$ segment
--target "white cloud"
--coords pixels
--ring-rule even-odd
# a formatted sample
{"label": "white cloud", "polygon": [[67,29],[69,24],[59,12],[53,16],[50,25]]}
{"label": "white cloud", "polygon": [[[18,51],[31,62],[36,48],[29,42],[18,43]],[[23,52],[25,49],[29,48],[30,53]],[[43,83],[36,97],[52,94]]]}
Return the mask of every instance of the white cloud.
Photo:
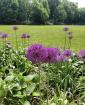
{"label": "white cloud", "polygon": [[85,0],[69,0],[73,2],[78,2],[78,6],[81,7],[85,7]]}

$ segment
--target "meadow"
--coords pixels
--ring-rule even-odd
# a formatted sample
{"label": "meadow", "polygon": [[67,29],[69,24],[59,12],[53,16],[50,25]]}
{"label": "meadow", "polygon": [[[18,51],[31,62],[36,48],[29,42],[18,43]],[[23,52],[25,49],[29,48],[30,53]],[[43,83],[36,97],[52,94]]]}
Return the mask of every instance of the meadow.
{"label": "meadow", "polygon": [[[33,25],[35,26],[31,25],[33,26],[29,25],[18,25],[18,32],[17,30],[18,42],[19,46],[22,47],[21,42],[21,36],[23,33],[27,33],[29,34],[31,38],[29,39],[29,43],[30,45],[34,43],[39,43],[43,44],[47,46],[54,47],[60,47],[62,48],[64,44],[64,38],[66,33],[63,30],[64,26],[62,25],[63,26],[57,25],[43,26],[42,24],[41,26]],[[85,47],[85,26],[77,25],[70,25],[69,28],[72,33],[73,33],[73,37],[71,49],[76,50],[84,49]],[[9,34],[9,36],[8,40],[10,40],[10,42],[13,42],[13,46],[16,46],[15,39],[15,34],[13,30],[12,31],[12,26],[10,25],[1,25],[0,28],[0,32],[5,32]],[[0,39],[0,44],[2,44],[2,39]],[[67,47],[68,49],[68,46]]]}

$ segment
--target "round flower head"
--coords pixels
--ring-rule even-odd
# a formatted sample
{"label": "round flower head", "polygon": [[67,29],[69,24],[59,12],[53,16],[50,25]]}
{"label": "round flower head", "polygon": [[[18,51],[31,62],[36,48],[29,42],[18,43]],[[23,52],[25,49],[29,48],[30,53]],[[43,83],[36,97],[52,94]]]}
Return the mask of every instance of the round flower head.
{"label": "round flower head", "polygon": [[68,31],[69,29],[70,28],[66,26],[65,28],[64,26],[64,31]]}
{"label": "round flower head", "polygon": [[17,26],[13,26],[13,30],[16,30],[14,31],[18,30],[18,27]]}
{"label": "round flower head", "polygon": [[78,54],[78,57],[83,60],[85,60],[85,50],[80,50]]}
{"label": "round flower head", "polygon": [[59,50],[55,48],[47,48],[47,52],[48,54],[45,62],[52,63],[56,62],[56,57],[58,53],[59,56]]}
{"label": "round flower head", "polygon": [[25,39],[26,38],[30,38],[30,36],[29,35],[24,33],[25,34],[22,34],[21,38]]}
{"label": "round flower head", "polygon": [[58,63],[59,62],[63,62],[65,59],[64,55],[60,54],[62,55],[57,55],[56,59]]}
{"label": "round flower head", "polygon": [[68,32],[68,38],[71,39],[73,38],[72,32]]}
{"label": "round flower head", "polygon": [[2,39],[3,37],[3,39],[8,37],[8,34],[4,33],[0,36]]}
{"label": "round flower head", "polygon": [[64,56],[66,57],[70,57],[72,55],[72,51],[68,49],[69,50],[65,50],[63,53]]}
{"label": "round flower head", "polygon": [[35,44],[33,45],[29,48],[27,49],[26,54],[27,59],[31,61],[31,62],[35,64],[38,63],[43,63],[45,60],[47,56],[47,52],[46,48],[39,44]]}

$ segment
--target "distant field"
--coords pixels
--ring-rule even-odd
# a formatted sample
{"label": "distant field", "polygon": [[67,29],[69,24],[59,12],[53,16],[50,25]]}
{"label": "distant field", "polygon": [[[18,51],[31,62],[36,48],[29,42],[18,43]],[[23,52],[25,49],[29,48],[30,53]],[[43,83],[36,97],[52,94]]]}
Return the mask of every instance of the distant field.
{"label": "distant field", "polygon": [[[22,47],[21,40],[20,36],[21,36],[22,33],[29,33],[30,37],[31,36],[29,40],[29,44],[35,43],[39,43],[43,44],[47,46],[54,47],[63,47],[64,45],[64,40],[65,32],[63,30],[64,26],[59,26],[61,25],[57,26],[59,25],[55,26],[54,25],[52,26],[34,26],[24,25],[20,25],[18,26],[19,30],[17,32],[18,39],[18,43],[20,47]],[[71,32],[72,31],[73,33],[72,48],[74,50],[85,49],[85,26],[81,26],[78,25],[74,26],[69,26]],[[16,46],[15,39],[15,35],[13,29],[12,31],[12,26],[5,25],[1,25],[3,26],[0,26],[0,32],[5,32],[11,35],[9,36],[8,41],[11,41],[13,46]],[[0,44],[2,47],[2,39],[0,39]]]}

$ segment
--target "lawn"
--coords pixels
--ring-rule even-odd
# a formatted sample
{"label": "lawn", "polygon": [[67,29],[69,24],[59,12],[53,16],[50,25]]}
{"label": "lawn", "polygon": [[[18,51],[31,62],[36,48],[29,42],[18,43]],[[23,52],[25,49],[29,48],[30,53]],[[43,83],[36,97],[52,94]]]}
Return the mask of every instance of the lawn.
{"label": "lawn", "polygon": [[[60,25],[58,26],[59,25],[55,26],[56,25],[50,26],[35,26],[29,25],[31,26],[27,25],[19,25],[18,28],[19,28],[17,32],[18,39],[18,43],[21,48],[21,38],[20,38],[22,33],[29,33],[30,37],[31,35],[29,42],[29,44],[35,43],[39,43],[43,44],[47,46],[58,47],[56,46],[61,47],[65,46],[64,45],[64,41],[65,33],[63,30],[64,26],[62,25],[61,27]],[[71,32],[72,30],[73,34],[73,37],[71,49],[75,50],[84,49],[85,49],[85,26],[75,25],[77,26],[69,26]],[[15,45],[15,35],[13,29],[12,31],[12,26],[8,25],[1,25],[0,28],[0,32],[5,32],[9,34],[8,42],[10,40],[13,44],[14,47]],[[2,39],[0,39],[0,44],[2,43]]]}

